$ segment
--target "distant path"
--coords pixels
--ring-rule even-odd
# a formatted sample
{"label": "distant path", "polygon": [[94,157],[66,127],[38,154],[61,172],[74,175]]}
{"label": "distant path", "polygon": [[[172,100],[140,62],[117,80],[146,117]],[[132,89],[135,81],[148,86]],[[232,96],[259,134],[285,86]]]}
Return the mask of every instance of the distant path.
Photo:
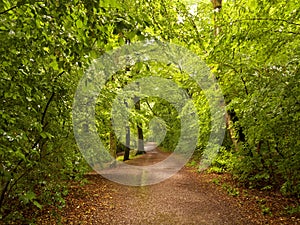
{"label": "distant path", "polygon": [[[105,224],[112,225],[116,224],[137,225],[190,225],[194,224],[198,225],[205,224],[242,224],[257,224],[250,221],[247,211],[241,208],[232,198],[222,192],[213,184],[209,180],[206,175],[200,175],[184,167],[182,170],[169,179],[157,184],[150,186],[138,187],[126,186],[115,183],[105,179],[96,173],[88,174],[86,178],[91,182],[85,186],[74,186],[68,198],[66,209],[62,213],[61,224]],[[151,144],[146,146],[147,154],[128,162],[132,165],[146,165],[157,162],[166,158],[169,154],[160,151],[156,149],[150,149]],[[55,222],[48,219],[50,224]]]}

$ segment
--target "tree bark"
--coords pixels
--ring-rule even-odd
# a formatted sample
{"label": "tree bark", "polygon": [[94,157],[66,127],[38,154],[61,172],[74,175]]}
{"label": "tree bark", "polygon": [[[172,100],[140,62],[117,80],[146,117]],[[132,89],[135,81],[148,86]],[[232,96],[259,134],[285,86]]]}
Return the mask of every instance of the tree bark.
{"label": "tree bark", "polygon": [[217,13],[219,13],[221,11],[222,5],[222,0],[211,0],[212,4],[213,4],[214,12],[214,21],[215,25],[214,23],[215,29],[215,36],[217,36],[220,32],[220,27],[216,25],[217,19],[217,15],[216,17]]}
{"label": "tree bark", "polygon": [[[115,133],[113,129],[112,122],[111,120],[110,126],[111,130],[110,128],[110,153],[113,158],[116,159],[117,155],[116,156],[117,146],[117,142]],[[116,161],[113,161],[112,165],[111,163],[111,167],[115,167],[116,165]]]}
{"label": "tree bark", "polygon": [[[143,154],[145,154],[146,153],[144,149],[144,141],[142,125],[139,121],[137,124],[138,138],[138,149],[136,155]],[[135,100],[136,101],[135,104],[135,109],[138,111],[140,111],[140,100],[137,96]]]}
{"label": "tree bark", "polygon": [[[123,161],[129,160],[130,150],[130,128],[129,124],[128,124],[125,129],[126,131],[126,136],[125,149]],[[128,104],[125,100],[125,104],[128,109]]]}
{"label": "tree bark", "polygon": [[221,9],[222,7],[222,0],[211,0],[211,1],[213,5],[214,9]]}

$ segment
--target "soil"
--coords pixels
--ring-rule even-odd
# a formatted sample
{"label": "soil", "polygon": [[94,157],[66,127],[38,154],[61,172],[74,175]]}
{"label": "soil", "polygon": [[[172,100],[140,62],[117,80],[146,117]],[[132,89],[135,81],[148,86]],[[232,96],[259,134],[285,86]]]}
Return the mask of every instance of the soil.
{"label": "soil", "polygon": [[[106,179],[95,172],[91,172],[85,176],[89,183],[82,186],[76,183],[73,184],[66,201],[66,207],[59,211],[54,215],[50,210],[38,219],[37,224],[105,224],[112,225],[116,224],[137,225],[161,225],[224,224],[296,224],[300,224],[300,218],[280,214],[282,207],[291,202],[287,199],[276,199],[280,196],[264,196],[265,193],[252,191],[247,192],[239,188],[232,189],[227,185],[232,185],[230,176],[204,173],[198,173],[192,168],[184,167],[180,171],[170,178],[157,184],[148,186],[127,186],[116,183]],[[148,165],[158,162],[166,158],[170,154],[162,152],[157,149],[149,151],[145,154],[129,161],[128,164],[141,166]],[[271,212],[267,211],[270,206]]]}

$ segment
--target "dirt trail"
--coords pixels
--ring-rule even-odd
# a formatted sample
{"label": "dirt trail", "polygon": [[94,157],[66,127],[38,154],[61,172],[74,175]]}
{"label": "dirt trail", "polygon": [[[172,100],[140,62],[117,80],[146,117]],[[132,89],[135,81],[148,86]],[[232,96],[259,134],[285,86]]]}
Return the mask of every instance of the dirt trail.
{"label": "dirt trail", "polygon": [[[188,168],[183,168],[176,174],[169,179],[157,184],[149,186],[136,187],[121,185],[108,180],[96,173],[90,173],[86,177],[90,183],[84,186],[73,186],[67,200],[67,205],[63,212],[61,212],[60,224],[107,224],[112,225],[116,224],[137,225],[165,225],[219,224],[261,224],[253,221],[253,214],[251,219],[250,212],[240,206],[234,198],[229,196],[223,191],[211,182],[207,174],[198,174]],[[154,150],[155,151],[149,151],[144,155],[128,162],[130,165],[148,165],[162,160],[169,155],[163,152]],[[50,218],[46,218],[49,224],[53,224],[54,220]]]}
{"label": "dirt trail", "polygon": [[[90,181],[88,193],[86,191],[81,197],[84,205],[77,208],[76,203],[66,212],[64,220],[65,224],[149,224],[164,224],[168,225],[172,224],[176,225],[187,224],[252,224],[247,218],[246,212],[242,212],[240,208],[226,196],[220,196],[217,190],[212,188],[210,183],[197,178],[194,174],[186,169],[184,169],[166,181],[155,185],[142,187],[131,187],[119,185],[106,180],[97,175],[88,175]],[[80,201],[77,206],[80,206]]]}

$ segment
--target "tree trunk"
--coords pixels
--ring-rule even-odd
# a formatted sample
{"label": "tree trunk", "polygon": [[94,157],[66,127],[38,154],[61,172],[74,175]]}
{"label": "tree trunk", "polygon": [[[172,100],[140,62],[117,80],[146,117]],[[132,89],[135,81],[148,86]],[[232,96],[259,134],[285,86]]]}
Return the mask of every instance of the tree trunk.
{"label": "tree trunk", "polygon": [[[126,131],[126,139],[125,148],[124,157],[123,161],[129,160],[130,148],[130,128],[129,124],[128,124],[125,129]],[[125,104],[128,109],[128,104],[125,100]]]}
{"label": "tree trunk", "polygon": [[[235,136],[235,131],[233,127],[232,126],[234,122],[233,122],[231,112],[226,110],[225,114],[226,128],[228,130],[230,138],[234,146],[234,150],[238,150],[238,141]],[[214,34],[216,36],[218,36],[220,32],[220,27],[216,25],[217,21],[217,13],[220,13],[222,6],[222,1],[220,0],[211,0],[214,10],[214,25],[215,29]]]}
{"label": "tree trunk", "polygon": [[[238,118],[235,113],[233,109],[232,111],[226,111],[225,117],[226,123],[226,127],[229,132],[229,135],[234,145],[235,150],[237,150],[239,149],[239,145],[238,144],[240,141],[243,142],[245,141],[245,136],[241,127],[238,128],[238,138],[235,137],[235,133],[236,133],[233,127],[231,127],[231,124],[233,124],[238,121]],[[211,0],[212,4],[213,4],[214,12],[215,32],[215,36],[219,35],[220,31],[221,33],[221,29],[220,27],[216,25],[217,21],[217,14],[220,13],[220,12],[222,8],[222,0]]]}
{"label": "tree trunk", "polygon": [[[139,121],[137,124],[138,138],[138,149],[136,155],[143,154],[145,154],[146,153],[144,149],[144,139],[143,134],[142,125]],[[140,100],[137,96],[135,100],[136,101],[135,104],[135,109],[138,111],[140,111]]]}
{"label": "tree trunk", "polygon": [[[112,126],[112,121],[110,124],[110,129],[111,127],[110,132],[110,153],[113,158],[116,158],[117,142],[115,133]],[[115,167],[116,165],[116,161],[113,161],[112,165],[111,163],[111,167]]]}
{"label": "tree trunk", "polygon": [[110,132],[110,153],[112,157],[116,158],[117,142],[115,133],[112,126],[112,121],[110,124],[111,127]]}
{"label": "tree trunk", "polygon": [[217,36],[220,32],[220,27],[216,25],[217,19],[217,15],[216,17],[217,13],[219,13],[221,11],[222,5],[222,0],[211,0],[212,4],[213,4],[214,12],[214,21],[215,25],[214,23],[215,29],[215,36]]}
{"label": "tree trunk", "polygon": [[214,9],[221,9],[222,7],[222,0],[211,0],[211,1],[213,5]]}

